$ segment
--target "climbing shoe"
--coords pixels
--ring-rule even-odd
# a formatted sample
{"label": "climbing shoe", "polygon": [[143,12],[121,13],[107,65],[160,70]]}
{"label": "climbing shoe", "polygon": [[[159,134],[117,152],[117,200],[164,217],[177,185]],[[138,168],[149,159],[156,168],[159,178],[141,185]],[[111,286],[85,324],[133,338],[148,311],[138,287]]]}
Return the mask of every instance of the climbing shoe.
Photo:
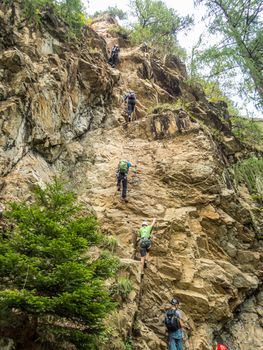
{"label": "climbing shoe", "polygon": [[127,203],[128,201],[128,199],[126,198],[121,197],[121,200]]}

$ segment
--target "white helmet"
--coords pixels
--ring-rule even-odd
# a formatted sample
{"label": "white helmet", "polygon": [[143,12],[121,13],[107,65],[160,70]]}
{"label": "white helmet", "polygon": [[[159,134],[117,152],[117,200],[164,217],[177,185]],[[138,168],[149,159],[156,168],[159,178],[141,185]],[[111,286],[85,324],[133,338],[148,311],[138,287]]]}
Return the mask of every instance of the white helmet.
{"label": "white helmet", "polygon": [[142,226],[148,226],[148,224],[147,220],[144,220],[142,224]]}

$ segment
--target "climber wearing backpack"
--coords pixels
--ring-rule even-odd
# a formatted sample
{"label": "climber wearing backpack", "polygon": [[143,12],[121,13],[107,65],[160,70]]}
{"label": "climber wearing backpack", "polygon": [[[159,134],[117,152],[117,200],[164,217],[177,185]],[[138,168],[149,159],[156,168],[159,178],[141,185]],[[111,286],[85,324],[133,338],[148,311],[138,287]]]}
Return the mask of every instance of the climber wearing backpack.
{"label": "climber wearing backpack", "polygon": [[126,202],[128,202],[127,198],[127,190],[128,178],[128,174],[129,168],[133,166],[130,161],[124,160],[120,160],[118,166],[116,173],[117,179],[117,190],[120,191],[121,191],[121,186],[122,188],[121,198]]}
{"label": "climber wearing backpack", "polygon": [[179,306],[179,302],[178,299],[174,298],[170,301],[172,306],[167,310],[166,309],[166,314],[164,322],[167,330],[168,332],[168,338],[169,350],[183,350],[183,332],[184,324],[181,318],[181,313],[179,309],[178,311]]}
{"label": "climber wearing backpack", "polygon": [[133,111],[134,113],[136,101],[136,97],[134,91],[130,90],[125,96],[124,98],[124,102],[127,102],[128,119],[129,123],[131,120],[131,118]]}
{"label": "climber wearing backpack", "polygon": [[153,228],[156,222],[156,218],[154,218],[151,225],[148,225],[148,222],[146,221],[143,222],[138,234],[140,243],[141,264],[141,272],[142,276],[144,274],[144,270],[147,266],[147,261],[149,257],[149,252],[151,245],[151,236]]}
{"label": "climber wearing backpack", "polygon": [[108,62],[109,62],[110,65],[114,68],[116,67],[118,60],[119,50],[120,52],[119,46],[115,44],[112,49],[111,54],[111,56]]}

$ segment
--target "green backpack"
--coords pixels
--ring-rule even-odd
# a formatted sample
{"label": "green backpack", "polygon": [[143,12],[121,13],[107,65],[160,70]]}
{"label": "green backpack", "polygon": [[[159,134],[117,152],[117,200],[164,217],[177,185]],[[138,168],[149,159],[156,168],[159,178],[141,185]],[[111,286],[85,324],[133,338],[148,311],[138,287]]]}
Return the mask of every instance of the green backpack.
{"label": "green backpack", "polygon": [[119,171],[122,173],[127,173],[128,171],[128,162],[125,160],[121,160],[119,163]]}

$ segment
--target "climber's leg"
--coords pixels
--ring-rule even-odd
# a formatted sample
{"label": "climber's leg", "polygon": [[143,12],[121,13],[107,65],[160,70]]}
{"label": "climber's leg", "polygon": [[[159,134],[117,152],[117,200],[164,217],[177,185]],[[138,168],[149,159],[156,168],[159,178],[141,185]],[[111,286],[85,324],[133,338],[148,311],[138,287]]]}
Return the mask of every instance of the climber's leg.
{"label": "climber's leg", "polygon": [[141,272],[143,275],[144,271],[145,259],[147,253],[147,249],[142,247],[140,247],[141,263]]}
{"label": "climber's leg", "polygon": [[173,333],[170,333],[168,337],[169,349],[170,350],[178,350],[176,344],[176,340],[173,335]]}
{"label": "climber's leg", "polygon": [[117,176],[117,190],[120,191],[121,187],[121,182],[122,178],[120,173],[118,173]]}
{"label": "climber's leg", "polygon": [[132,115],[134,111],[135,107],[135,104],[133,103],[128,103],[128,118],[130,123],[132,116]]}
{"label": "climber's leg", "polygon": [[184,346],[183,348],[183,339],[176,339],[176,349],[179,350],[183,350]]}
{"label": "climber's leg", "polygon": [[124,176],[123,174],[122,181],[122,198],[125,199],[126,199],[127,193],[127,181],[128,183],[127,178],[127,174],[125,174]]}
{"label": "climber's leg", "polygon": [[112,66],[114,69],[117,63],[117,59],[116,54],[113,54],[112,57]]}
{"label": "climber's leg", "polygon": [[147,268],[147,263],[149,260],[149,249],[150,248],[146,249],[146,254],[144,264],[144,268]]}
{"label": "climber's leg", "polygon": [[143,275],[144,271],[145,259],[145,255],[144,257],[141,257],[141,272]]}

